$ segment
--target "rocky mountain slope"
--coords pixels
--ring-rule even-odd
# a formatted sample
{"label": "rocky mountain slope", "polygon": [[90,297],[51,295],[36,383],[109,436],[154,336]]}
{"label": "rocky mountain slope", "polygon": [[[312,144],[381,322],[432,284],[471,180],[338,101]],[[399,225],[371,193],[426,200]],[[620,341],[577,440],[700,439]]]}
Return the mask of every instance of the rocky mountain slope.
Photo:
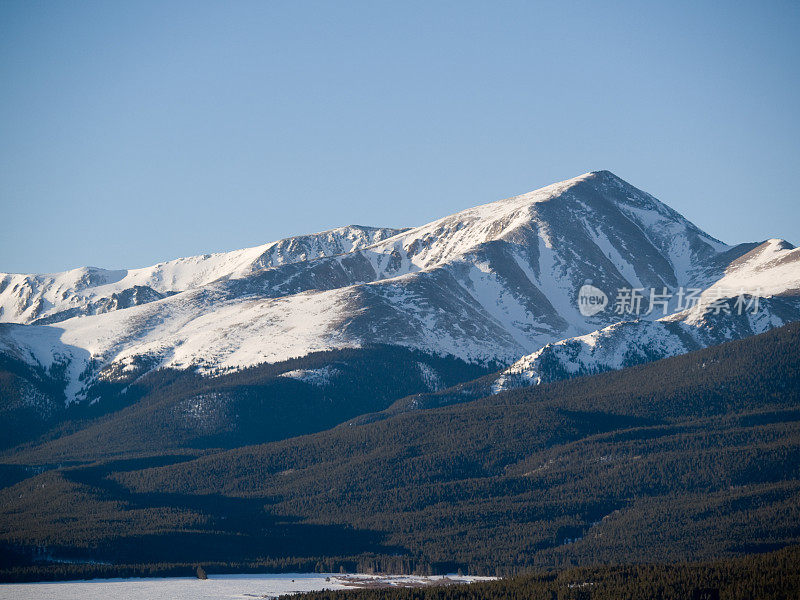
{"label": "rocky mountain slope", "polygon": [[755,335],[800,319],[800,250],[782,240],[768,240],[731,263],[721,278],[702,292],[696,305],[654,321],[638,320],[620,322],[586,335],[568,339],[547,345],[530,355],[523,357],[502,373],[494,386],[495,391],[616,369],[686,353],[693,350]]}

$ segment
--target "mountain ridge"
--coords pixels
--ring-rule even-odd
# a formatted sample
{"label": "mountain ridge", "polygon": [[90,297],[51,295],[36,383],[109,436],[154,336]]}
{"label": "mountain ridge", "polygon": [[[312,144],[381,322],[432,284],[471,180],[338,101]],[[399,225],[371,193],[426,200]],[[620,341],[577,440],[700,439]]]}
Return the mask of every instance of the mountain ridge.
{"label": "mountain ridge", "polygon": [[[94,314],[145,303],[138,302],[124,306],[115,306],[109,302],[114,296],[140,287],[157,295],[156,299],[211,283],[224,277],[241,276],[276,265],[289,264],[320,256],[345,253],[404,231],[397,229],[349,225],[311,234],[294,236],[257,246],[234,251],[191,256],[158,263],[152,266],[133,269],[110,270],[97,267],[81,267],[64,272],[35,274],[0,273],[0,322],[39,323],[47,324],[86,314]],[[85,295],[79,293],[95,288],[96,292]],[[50,312],[45,305],[49,303],[53,305]]]}

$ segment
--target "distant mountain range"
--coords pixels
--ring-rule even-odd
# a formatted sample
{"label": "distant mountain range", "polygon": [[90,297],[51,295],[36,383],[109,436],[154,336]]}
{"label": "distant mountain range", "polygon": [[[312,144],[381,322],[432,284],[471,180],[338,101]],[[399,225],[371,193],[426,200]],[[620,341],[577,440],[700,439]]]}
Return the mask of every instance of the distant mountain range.
{"label": "distant mountain range", "polygon": [[[282,240],[246,250],[180,259],[142,269],[115,271],[87,268],[49,275],[0,275],[0,357],[62,387],[66,403],[98,398],[97,387],[110,381],[128,385],[152,370],[165,367],[211,375],[307,355],[311,352],[383,344],[454,357],[475,364],[514,364],[503,376],[500,387],[625,366],[756,333],[799,318],[797,252],[785,241],[729,246],[708,235],[667,206],[609,172],[599,170],[516,197],[469,209],[422,226],[406,230],[353,226]],[[767,296],[756,315],[743,318],[710,318],[704,307],[713,292],[724,284]],[[699,288],[705,304],[686,311],[670,305],[668,317],[649,307],[648,290],[675,290]],[[591,316],[580,313],[577,294],[587,282],[609,296],[608,308]],[[612,305],[618,289],[645,289],[641,315],[618,314]]]}

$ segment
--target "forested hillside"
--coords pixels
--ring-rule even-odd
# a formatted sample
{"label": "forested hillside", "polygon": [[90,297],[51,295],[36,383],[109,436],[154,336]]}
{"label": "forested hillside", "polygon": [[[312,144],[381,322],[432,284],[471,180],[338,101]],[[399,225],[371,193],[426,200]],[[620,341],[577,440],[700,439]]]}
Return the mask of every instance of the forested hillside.
{"label": "forested hillside", "polygon": [[[152,453],[180,448],[201,449],[232,447],[282,439],[329,428],[357,415],[382,410],[401,396],[445,388],[498,369],[499,364],[475,365],[459,360],[391,346],[372,346],[364,348],[316,352],[300,358],[267,364],[208,378],[190,371],[158,370],[130,383],[104,383],[92,388],[100,401],[92,404],[73,404],[66,406],[53,379],[15,362],[0,363],[0,447],[11,448],[5,455],[14,462],[52,463],[103,458],[129,453]],[[12,448],[21,442],[28,442],[24,448]],[[30,401],[29,395],[36,394],[36,402]]]}
{"label": "forested hillside", "polygon": [[[772,550],[800,542],[800,326],[795,324],[749,339],[626,370],[523,389],[448,407],[359,418],[321,433],[200,456],[178,447],[163,456],[121,455],[117,459],[52,468],[36,460],[38,449],[18,455],[5,489],[0,490],[0,534],[6,553],[4,577],[40,572],[48,560],[108,561],[107,570],[135,564],[207,562],[231,568],[417,570],[507,574],[530,568],[620,562],[704,560]],[[78,573],[102,567],[58,567]]]}

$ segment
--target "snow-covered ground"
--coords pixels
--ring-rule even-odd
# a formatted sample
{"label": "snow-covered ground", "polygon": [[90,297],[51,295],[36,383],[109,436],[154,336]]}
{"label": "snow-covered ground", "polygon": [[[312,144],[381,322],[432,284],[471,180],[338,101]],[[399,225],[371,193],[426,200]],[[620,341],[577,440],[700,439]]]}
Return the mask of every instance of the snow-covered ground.
{"label": "snow-covered ground", "polygon": [[214,600],[268,598],[289,594],[330,589],[349,589],[378,586],[395,587],[437,585],[456,583],[470,583],[494,578],[450,575],[426,577],[404,575],[398,576],[319,574],[209,575],[209,579],[183,578],[115,579],[80,581],[13,584],[0,584],[0,599],[19,600],[103,600],[110,598],[117,600]]}

